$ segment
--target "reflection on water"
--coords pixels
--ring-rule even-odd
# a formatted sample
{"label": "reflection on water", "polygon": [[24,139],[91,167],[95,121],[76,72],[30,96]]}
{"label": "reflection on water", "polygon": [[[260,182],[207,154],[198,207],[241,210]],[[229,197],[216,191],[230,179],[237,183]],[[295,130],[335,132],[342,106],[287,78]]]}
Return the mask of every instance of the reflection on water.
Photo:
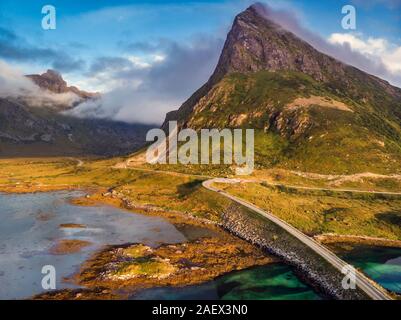
{"label": "reflection on water", "polygon": [[367,275],[385,288],[396,293],[401,293],[401,249],[399,248],[376,247],[366,246],[358,246],[339,254],[346,261],[361,269]]}
{"label": "reflection on water", "polygon": [[251,268],[246,270],[233,272],[203,284],[176,288],[170,287],[146,289],[131,297],[131,299],[147,300],[148,299],[173,300],[207,300],[211,299],[226,300],[244,300],[248,299],[253,300],[313,300],[320,299],[318,295],[296,277],[288,266],[281,264],[272,264],[264,266]]}
{"label": "reflection on water", "polygon": [[[86,207],[70,205],[68,198],[82,196],[81,192],[53,192],[47,193],[23,194],[19,195],[11,194],[0,194],[0,299],[6,299],[25,298],[43,291],[41,285],[42,276],[41,271],[44,265],[55,265],[57,276],[57,289],[74,286],[63,282],[63,278],[73,274],[84,260],[95,250],[106,244],[119,244],[140,242],[151,246],[155,246],[161,243],[175,243],[186,241],[186,237],[171,224],[162,218],[139,215],[113,207],[107,206]],[[58,239],[76,239],[90,241],[93,245],[83,249],[79,253],[63,255],[52,255],[47,252]],[[88,227],[83,229],[65,228],[60,228],[59,224],[82,224]]]}

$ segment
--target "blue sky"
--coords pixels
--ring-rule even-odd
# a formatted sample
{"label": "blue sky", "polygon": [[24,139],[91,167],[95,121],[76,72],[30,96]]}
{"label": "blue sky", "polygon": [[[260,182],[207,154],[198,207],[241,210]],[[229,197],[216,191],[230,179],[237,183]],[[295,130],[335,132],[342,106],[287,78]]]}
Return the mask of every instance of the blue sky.
{"label": "blue sky", "polygon": [[[250,5],[253,1],[241,0],[117,0],[19,0],[1,0],[0,7],[1,27],[11,30],[31,43],[41,47],[48,47],[62,50],[82,59],[91,59],[100,55],[122,55],[122,50],[119,43],[124,42],[149,41],[166,38],[176,41],[185,41],[197,34],[210,34],[224,37],[235,15]],[[355,3],[357,10],[357,31],[369,36],[387,39],[393,43],[401,45],[401,7],[391,6],[397,0],[387,0],[366,1],[360,0]],[[343,32],[340,24],[342,6],[353,2],[349,0],[328,0],[324,1],[308,0],[280,1],[264,1],[272,6],[294,9],[298,13],[306,27],[326,38],[336,32]],[[57,10],[57,30],[46,30],[41,29],[41,7],[47,4],[53,4]],[[31,68],[39,69],[41,65],[31,65]],[[377,3],[372,5],[364,5],[365,2]]]}
{"label": "blue sky", "polygon": [[[85,0],[2,0],[0,4],[1,24],[36,41],[49,41],[59,43],[74,41],[90,44],[95,44],[103,39],[102,47],[111,48],[114,44],[109,37],[136,39],[165,36],[177,39],[185,38],[194,33],[205,32],[215,32],[221,28],[228,27],[234,16],[253,2],[245,0],[185,0]],[[305,25],[324,36],[340,31],[341,9],[343,5],[353,3],[358,11],[358,30],[375,37],[385,37],[401,44],[401,6],[390,5],[398,0],[373,0],[368,1],[336,0],[319,1],[315,0],[296,0],[292,1],[278,0],[265,1],[271,6],[295,8],[303,17]],[[56,7],[58,16],[58,30],[47,32],[41,29],[40,21],[42,16],[40,10],[44,4],[51,4]],[[374,3],[369,6],[363,3]]]}
{"label": "blue sky", "polygon": [[[124,87],[138,92],[139,96],[130,97],[139,101],[145,100],[151,93],[141,96],[148,89],[150,81],[159,81],[159,91],[167,90],[152,103],[158,111],[168,109],[162,101],[173,104],[169,109],[178,107],[181,102],[206,80],[213,70],[226,35],[235,16],[254,2],[245,0],[195,0],[186,1],[174,0],[66,0],[0,0],[0,59],[28,73],[41,72],[49,68],[58,69],[69,82],[89,90],[106,91],[120,90]],[[333,45],[346,45],[376,63],[384,64],[388,70],[381,74],[364,65],[368,72],[373,73],[401,86],[401,66],[397,66],[397,59],[401,57],[401,0],[319,0],[265,0],[270,7],[291,12],[301,25]],[[351,3],[357,8],[357,30],[351,32],[341,28],[341,7]],[[42,7],[48,4],[55,5],[57,12],[57,30],[45,30],[41,29]],[[128,110],[119,117],[127,117]]]}

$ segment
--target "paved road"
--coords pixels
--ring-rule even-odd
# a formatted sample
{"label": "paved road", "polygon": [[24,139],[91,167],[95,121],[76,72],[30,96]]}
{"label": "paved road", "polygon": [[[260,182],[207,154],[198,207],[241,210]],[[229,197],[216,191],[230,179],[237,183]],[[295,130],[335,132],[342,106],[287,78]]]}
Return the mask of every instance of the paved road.
{"label": "paved road", "polygon": [[[287,188],[302,190],[320,191],[339,192],[362,193],[368,194],[391,195],[397,195],[401,196],[401,192],[380,191],[366,190],[351,189],[331,188],[308,187],[304,186],[289,185],[277,183],[271,183],[266,181],[262,179],[254,178],[242,179],[234,179],[222,178],[222,179],[239,182],[250,183],[264,183],[271,186],[283,186]],[[120,169],[126,169],[140,171],[157,173],[161,173],[178,176],[182,176],[198,178],[205,179],[212,179],[216,177],[207,175],[195,174],[183,173],[172,171],[162,170],[158,170],[143,168],[139,167],[129,166],[127,162],[117,163],[113,168]]]}
{"label": "paved road", "polygon": [[302,190],[321,191],[340,192],[361,193],[373,194],[386,195],[400,195],[401,197],[401,192],[378,191],[363,190],[353,189],[329,188],[309,187],[301,186],[287,185],[276,183],[271,183],[261,180],[243,180],[243,182],[263,182],[267,184],[267,185],[276,186],[283,186],[287,188],[297,189]]}
{"label": "paved road", "polygon": [[[222,195],[256,212],[278,225],[292,235],[316,252],[341,272],[348,264],[318,242],[301,232],[284,221],[252,204],[242,199],[224,192],[224,191],[213,186],[214,182],[223,183],[227,183],[231,184],[240,182],[241,180],[217,178],[215,179],[211,179],[203,182],[203,186],[209,190],[220,193]],[[356,270],[356,285],[362,290],[371,298],[374,300],[391,300],[391,297],[380,287],[360,272]]]}

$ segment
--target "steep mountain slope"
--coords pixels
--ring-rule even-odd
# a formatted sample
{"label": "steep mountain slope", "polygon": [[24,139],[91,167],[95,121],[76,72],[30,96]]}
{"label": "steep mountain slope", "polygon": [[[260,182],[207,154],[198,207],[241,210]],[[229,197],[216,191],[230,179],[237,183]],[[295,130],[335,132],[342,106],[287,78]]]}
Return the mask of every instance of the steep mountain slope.
{"label": "steep mountain slope", "polygon": [[178,120],[181,127],[202,128],[256,128],[256,160],[259,168],[275,165],[287,168],[330,173],[348,173],[364,171],[385,172],[395,172],[401,169],[401,89],[392,86],[387,82],[341,62],[318,51],[301,39],[268,19],[264,7],[258,4],[252,6],[237,16],[229,33],[218,64],[210,80],[177,110],[167,114],[163,128],[167,128],[167,120]]}
{"label": "steep mountain slope", "polygon": [[[142,145],[145,140],[145,136],[150,127],[146,125],[129,124],[107,120],[89,119],[79,119],[66,115],[62,112],[75,106],[62,104],[39,106],[30,105],[29,99],[19,98],[0,98],[0,157],[17,156],[44,156],[85,154],[86,155],[115,155],[127,153],[133,151]],[[68,87],[61,75],[54,71],[50,70],[41,75],[32,75],[28,76],[45,91],[53,92],[56,102],[58,95],[69,93],[78,96],[78,101],[95,98],[99,95],[82,91],[74,87]]]}

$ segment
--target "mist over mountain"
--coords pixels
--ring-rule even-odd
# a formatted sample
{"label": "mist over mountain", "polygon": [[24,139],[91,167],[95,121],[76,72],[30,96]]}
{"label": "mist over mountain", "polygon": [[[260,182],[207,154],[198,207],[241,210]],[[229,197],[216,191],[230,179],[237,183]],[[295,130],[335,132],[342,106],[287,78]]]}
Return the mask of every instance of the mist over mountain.
{"label": "mist over mountain", "polygon": [[51,86],[42,82],[42,86],[34,80],[39,81],[40,75],[25,76],[22,71],[12,67],[4,62],[0,60],[0,98],[12,99],[16,99],[21,102],[23,102],[30,106],[49,107],[65,109],[69,108],[78,103],[83,101],[83,97],[81,97],[75,92],[71,90],[66,90],[62,91],[52,90]]}
{"label": "mist over mountain", "polygon": [[57,71],[50,70],[40,75],[31,75],[25,76],[1,62],[0,85],[0,156],[41,156],[64,155],[116,155],[131,152],[142,145],[145,140],[145,135],[151,126],[139,124],[130,124],[104,119],[80,119],[69,115],[65,112],[72,110],[85,101],[98,99],[99,94],[82,91],[75,87],[68,86],[62,77]]}
{"label": "mist over mountain", "polygon": [[44,73],[40,75],[34,74],[25,76],[32,80],[37,85],[41,88],[52,92],[57,94],[68,93],[72,93],[76,95],[83,100],[97,97],[100,95],[97,93],[92,93],[80,90],[74,86],[68,86],[66,81],[63,79],[61,74],[54,70],[49,69]]}

